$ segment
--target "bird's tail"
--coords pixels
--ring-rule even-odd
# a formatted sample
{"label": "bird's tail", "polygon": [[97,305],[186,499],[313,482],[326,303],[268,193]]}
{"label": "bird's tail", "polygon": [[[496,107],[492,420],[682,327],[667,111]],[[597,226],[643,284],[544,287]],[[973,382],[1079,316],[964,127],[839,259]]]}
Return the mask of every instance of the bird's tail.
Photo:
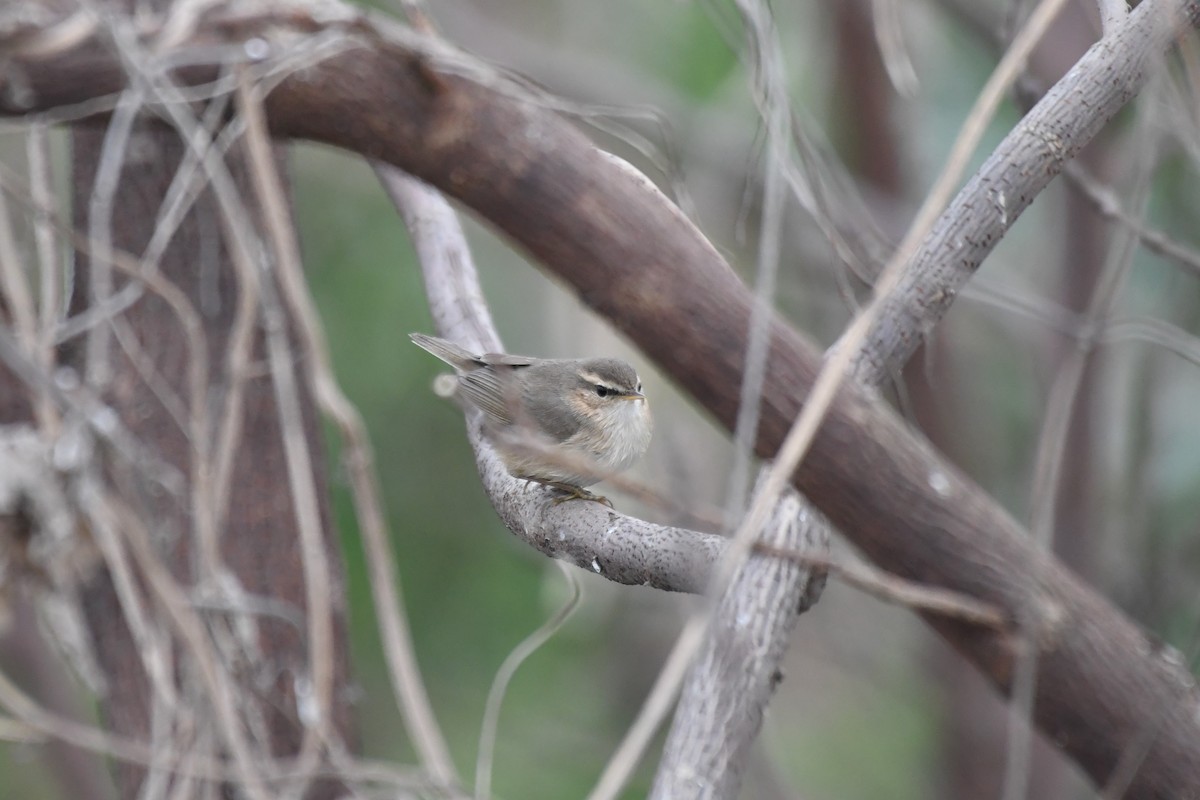
{"label": "bird's tail", "polygon": [[458,370],[466,371],[478,366],[477,356],[473,354],[456,344],[447,340],[419,333],[410,333],[410,338],[415,344]]}

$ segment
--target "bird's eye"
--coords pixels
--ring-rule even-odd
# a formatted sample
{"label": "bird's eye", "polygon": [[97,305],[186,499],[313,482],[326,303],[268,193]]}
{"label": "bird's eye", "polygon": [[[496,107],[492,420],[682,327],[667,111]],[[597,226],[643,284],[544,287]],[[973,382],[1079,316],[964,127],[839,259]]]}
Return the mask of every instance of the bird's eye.
{"label": "bird's eye", "polygon": [[604,398],[609,395],[611,390],[607,387],[603,385],[598,384],[594,387],[596,392],[599,397]]}

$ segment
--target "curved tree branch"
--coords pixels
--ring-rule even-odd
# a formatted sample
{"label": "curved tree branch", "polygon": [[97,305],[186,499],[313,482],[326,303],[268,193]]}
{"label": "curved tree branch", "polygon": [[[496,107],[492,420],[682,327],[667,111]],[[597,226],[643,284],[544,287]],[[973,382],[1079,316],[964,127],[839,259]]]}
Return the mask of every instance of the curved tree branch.
{"label": "curved tree branch", "polygon": [[[697,652],[680,695],[650,798],[736,798],[751,747],[760,731],[764,712],[783,676],[780,667],[799,616],[816,602],[825,584],[826,573],[808,564],[756,552],[735,575],[713,611],[704,645]],[[804,552],[824,552],[828,547],[831,526],[794,490],[780,497],[759,540],[769,549],[771,545]]]}
{"label": "curved tree branch", "polygon": [[[467,204],[575,288],[584,301],[611,320],[727,427],[733,425],[752,297],[722,259],[679,213],[595,150],[583,136],[542,105],[530,91],[502,80],[443,45],[380,27],[348,13],[343,23],[317,22],[299,11],[282,19],[225,20],[202,28],[205,36],[238,42],[257,35],[282,51],[303,31],[342,27],[344,48],[300,73],[281,76],[266,105],[273,133],[327,142],[399,166]],[[1129,796],[1182,797],[1200,785],[1200,724],[1192,678],[1169,652],[1157,647],[1130,621],[1054,561],[1029,545],[1024,531],[990,498],[941,458],[868,391],[845,387],[793,482],[868,556],[900,575],[975,595],[1035,624],[1033,642],[1040,649],[1035,722],[1101,784],[1127,749],[1155,731]],[[901,289],[912,293],[887,315],[889,334],[869,360],[881,374],[891,371],[954,297],[955,289],[1053,174],[1138,90],[1151,59],[1200,16],[1197,0],[1148,0],[1084,59],[1042,105],[1082,97],[1054,119],[1034,113],[1016,129],[1004,171],[984,171],[966,186],[915,263],[950,254],[967,270],[952,279],[950,262],[914,272]],[[0,109],[12,114],[86,100],[120,87],[120,73],[97,44],[85,43],[12,67]],[[770,458],[794,417],[822,362],[817,348],[781,320],[774,320],[757,451]],[[931,621],[1001,689],[1007,688],[1019,642],[1008,635],[955,622]],[[192,79],[215,76],[212,66],[188,68]],[[991,218],[971,222],[988,207]],[[24,81],[14,101],[14,78]]]}
{"label": "curved tree branch", "polygon": [[1200,4],[1192,0],[1164,0],[1142,3],[1094,44],[1064,77],[1054,85],[1003,140],[952,201],[918,249],[905,272],[886,298],[868,343],[862,348],[856,370],[858,378],[873,386],[883,382],[903,366],[922,341],[924,334],[943,317],[961,288],[1025,209],[1117,112],[1138,94],[1175,39],[1200,22]]}

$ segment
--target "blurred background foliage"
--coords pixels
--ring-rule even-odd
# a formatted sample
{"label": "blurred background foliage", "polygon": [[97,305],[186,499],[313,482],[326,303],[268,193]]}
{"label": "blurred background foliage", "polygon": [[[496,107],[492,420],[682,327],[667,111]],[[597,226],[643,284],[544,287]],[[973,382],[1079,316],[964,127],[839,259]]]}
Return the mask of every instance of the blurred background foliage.
{"label": "blurred background foliage", "polygon": [[[345,389],[364,415],[372,438],[417,652],[433,702],[462,774],[472,776],[486,693],[500,663],[568,595],[557,568],[507,534],[480,490],[459,412],[430,391],[440,365],[407,341],[407,332],[432,330],[420,279],[402,224],[363,163],[325,147],[292,147],[295,211],[308,271]],[[429,7],[445,38],[578,104],[580,126],[671,192],[748,282],[755,265],[761,138],[733,4],[620,0],[442,0]],[[878,604],[832,581],[821,603],[801,621],[743,793],[744,798],[905,798],[991,796],[962,794],[966,742],[991,775],[1004,760],[1003,718],[981,683],[911,613]],[[1029,518],[1031,472],[1055,358],[1071,341],[1062,335],[1062,307],[1083,307],[1071,275],[1097,273],[1114,229],[1082,220],[1078,197],[1059,181],[1019,220],[892,393],[898,408],[924,426],[943,450],[1023,521]],[[907,96],[887,86],[868,22],[865,36],[850,24],[867,4],[807,1],[774,7],[798,125],[854,175],[884,236],[896,238],[915,210],[996,58],[979,32],[979,19],[1004,20],[1010,4],[986,0],[904,4],[901,31],[916,81]],[[1093,361],[1087,445],[1077,466],[1085,476],[1082,573],[1150,628],[1191,655],[1196,641],[1200,430],[1190,422],[1200,384],[1193,362],[1134,337],[1114,337]],[[493,785],[497,796],[537,800],[584,796],[631,720],[694,599],[610,584],[581,573],[586,599],[567,627],[519,670],[503,706]],[[494,317],[510,351],[542,356],[621,354],[640,366],[656,415],[656,441],[636,474],[654,488],[688,502],[722,505],[731,453],[726,435],[571,295],[467,214],[468,230]],[[357,706],[365,755],[411,762],[413,754],[394,706],[379,647],[361,548],[333,432],[328,435],[335,513],[344,546]],[[839,333],[863,291],[808,215],[789,204],[776,305],[793,324],[826,346]],[[1139,250],[1118,302],[1118,316],[1147,315],[1171,321],[1190,336],[1198,321],[1196,277]],[[1197,245],[1195,160],[1173,150],[1157,171],[1147,216],[1187,245]],[[1097,33],[1090,3],[1077,2],[1032,68],[1049,86]],[[30,764],[30,749],[0,745],[5,797],[53,797]],[[1118,185],[1128,177],[1130,114],[1124,114],[1094,148],[1092,166]],[[1049,782],[1035,782],[1030,797],[1092,797],[1072,767],[1052,764]],[[999,113],[975,157],[977,165],[1021,115],[1011,102]],[[845,94],[846,80],[857,68],[885,85],[883,99]],[[651,755],[626,797],[645,796],[655,759]],[[892,154],[886,177],[866,166],[884,149]],[[864,127],[866,104],[881,104],[880,127]],[[1027,298],[1036,311],[1017,313],[1000,296]],[[622,511],[663,518],[613,493]],[[992,720],[967,735],[960,726],[965,715]]]}

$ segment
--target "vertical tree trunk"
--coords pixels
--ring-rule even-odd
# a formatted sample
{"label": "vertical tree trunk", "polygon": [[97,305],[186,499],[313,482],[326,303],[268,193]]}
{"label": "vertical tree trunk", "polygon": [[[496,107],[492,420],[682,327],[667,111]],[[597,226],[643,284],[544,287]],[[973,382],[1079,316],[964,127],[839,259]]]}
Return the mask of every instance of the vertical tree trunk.
{"label": "vertical tree trunk", "polygon": [[[242,591],[289,608],[301,619],[305,610],[304,578],[271,376],[264,371],[246,382],[242,439],[237,450],[220,545],[222,563],[232,572]],[[121,337],[110,342],[111,376],[103,396],[149,453],[191,481],[191,441],[164,397],[188,398],[189,337],[166,302],[149,291],[117,320],[124,328]],[[180,289],[199,313],[209,360],[209,385],[204,388],[211,415],[217,418],[230,377],[224,361],[237,302],[237,289],[213,195],[205,191],[178,230],[158,265],[160,275]],[[296,684],[309,676],[304,624],[272,613],[240,614],[200,608],[202,618],[235,626],[250,620],[256,627],[258,658],[245,658],[234,678],[242,695],[256,706],[245,716],[257,719],[274,757],[296,754],[304,729],[298,711]],[[101,571],[85,591],[84,602],[99,661],[109,685],[102,707],[114,732],[147,742],[151,737],[150,684],[109,574]],[[159,209],[184,151],[178,134],[158,123],[138,122],[125,153],[112,208],[111,232],[113,247],[140,255],[154,232]],[[119,464],[111,470],[111,489],[154,527],[149,531],[169,569],[194,600],[197,586],[218,576],[200,574],[187,486],[166,488]],[[73,135],[73,214],[77,231],[89,230],[89,209],[105,132],[103,123],[78,127]],[[301,394],[306,438],[314,459],[317,486],[325,487],[317,422],[300,355],[293,364]],[[73,302],[77,309],[87,303],[97,272],[87,253],[78,253]],[[323,490],[318,502],[328,555],[334,567],[335,600],[340,606],[340,561]],[[187,650],[178,648],[175,667],[183,699],[202,721],[205,701],[195,688],[187,689]],[[345,686],[346,664],[344,610],[337,608],[336,686]],[[121,797],[136,797],[145,770],[126,766],[117,771]],[[335,697],[335,726],[345,734],[349,715],[344,698]],[[77,370],[87,370],[81,339],[64,356]],[[264,350],[261,331],[255,334],[253,362],[262,363]],[[332,797],[337,787],[317,785],[308,797]],[[235,157],[228,160],[238,182],[244,174]],[[128,281],[114,273],[116,291]]]}

